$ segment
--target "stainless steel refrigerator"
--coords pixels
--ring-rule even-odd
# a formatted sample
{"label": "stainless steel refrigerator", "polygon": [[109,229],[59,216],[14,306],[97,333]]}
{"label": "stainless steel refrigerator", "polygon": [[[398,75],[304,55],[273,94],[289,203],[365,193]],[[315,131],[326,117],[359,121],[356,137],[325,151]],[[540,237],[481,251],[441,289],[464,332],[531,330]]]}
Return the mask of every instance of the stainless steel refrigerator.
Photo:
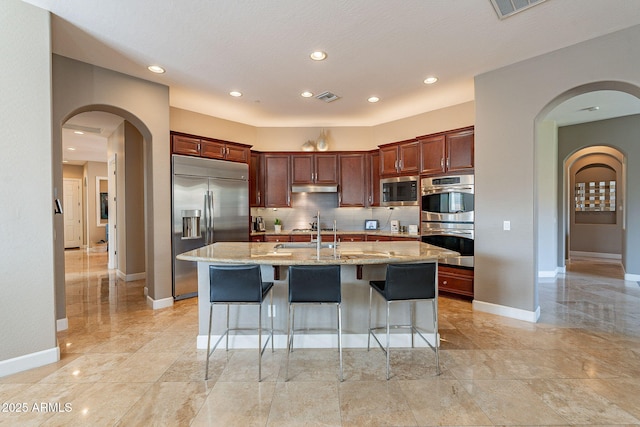
{"label": "stainless steel refrigerator", "polygon": [[176,300],[197,296],[197,267],[195,262],[177,260],[176,255],[220,241],[249,241],[249,221],[248,164],[209,159],[172,155],[172,225],[173,295]]}

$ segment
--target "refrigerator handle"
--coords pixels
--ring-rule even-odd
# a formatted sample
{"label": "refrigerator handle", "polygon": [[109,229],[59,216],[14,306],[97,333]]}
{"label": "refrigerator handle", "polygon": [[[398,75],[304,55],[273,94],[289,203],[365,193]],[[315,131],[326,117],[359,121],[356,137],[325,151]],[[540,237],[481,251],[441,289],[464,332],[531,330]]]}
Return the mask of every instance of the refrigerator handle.
{"label": "refrigerator handle", "polygon": [[203,209],[204,219],[204,241],[205,245],[207,245],[209,240],[209,221],[208,200],[208,192],[205,192],[204,197],[204,205]]}
{"label": "refrigerator handle", "polygon": [[210,215],[210,223],[209,227],[210,235],[209,244],[213,244],[214,242],[214,199],[213,201],[214,196],[213,191],[209,191]]}

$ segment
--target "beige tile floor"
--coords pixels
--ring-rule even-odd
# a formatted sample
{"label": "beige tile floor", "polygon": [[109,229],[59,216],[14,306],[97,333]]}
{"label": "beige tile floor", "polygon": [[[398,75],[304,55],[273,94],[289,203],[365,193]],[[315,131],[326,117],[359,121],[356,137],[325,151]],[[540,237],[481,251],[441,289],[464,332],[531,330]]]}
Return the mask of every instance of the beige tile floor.
{"label": "beige tile floor", "polygon": [[[258,384],[254,350],[218,351],[212,358],[210,381],[204,381],[205,350],[196,351],[197,316],[195,299],[177,302],[173,307],[154,311],[147,308],[143,294],[144,281],[124,283],[106,269],[106,255],[76,251],[66,252],[68,330],[58,334],[62,358],[57,363],[0,379],[0,402],[29,404],[29,413],[0,413],[0,425],[192,426],[287,426],[330,425],[356,426],[467,425],[640,425],[640,288],[636,282],[624,282],[619,264],[584,259],[571,262],[565,275],[540,283],[541,320],[534,324],[472,311],[470,302],[440,297],[442,376],[434,376],[433,354],[426,349],[392,351],[392,380],[384,380],[384,357],[380,351],[345,350],[345,382],[338,382],[336,350],[298,350],[290,362],[291,381],[283,382],[285,351],[265,352],[263,369],[264,381]],[[68,403],[70,411],[33,411],[33,403]]]}

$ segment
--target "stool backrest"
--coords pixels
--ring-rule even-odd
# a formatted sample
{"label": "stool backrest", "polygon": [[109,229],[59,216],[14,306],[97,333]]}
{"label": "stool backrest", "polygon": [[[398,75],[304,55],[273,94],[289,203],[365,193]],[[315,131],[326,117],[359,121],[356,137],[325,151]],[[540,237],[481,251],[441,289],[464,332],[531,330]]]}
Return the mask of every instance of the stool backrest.
{"label": "stool backrest", "polygon": [[210,302],[262,302],[262,282],[260,265],[212,265],[209,267],[210,279]]}
{"label": "stool backrest", "polygon": [[433,299],[436,295],[436,263],[419,263],[415,264],[390,264],[387,266],[385,290],[384,291],[388,300],[420,299]]}
{"label": "stool backrest", "polygon": [[289,267],[289,301],[301,303],[305,302],[312,303],[316,302],[341,303],[341,289],[340,284],[341,278],[339,265],[313,266],[296,265]]}

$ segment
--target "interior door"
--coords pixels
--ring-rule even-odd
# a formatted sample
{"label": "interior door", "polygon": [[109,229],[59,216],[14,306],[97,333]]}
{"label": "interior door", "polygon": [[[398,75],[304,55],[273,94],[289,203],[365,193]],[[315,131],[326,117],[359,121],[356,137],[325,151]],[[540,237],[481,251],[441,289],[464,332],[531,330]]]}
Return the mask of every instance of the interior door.
{"label": "interior door", "polygon": [[83,229],[81,195],[80,191],[81,181],[80,179],[63,178],[63,195],[64,237],[64,243],[65,249],[70,248],[78,248],[82,246]]}

